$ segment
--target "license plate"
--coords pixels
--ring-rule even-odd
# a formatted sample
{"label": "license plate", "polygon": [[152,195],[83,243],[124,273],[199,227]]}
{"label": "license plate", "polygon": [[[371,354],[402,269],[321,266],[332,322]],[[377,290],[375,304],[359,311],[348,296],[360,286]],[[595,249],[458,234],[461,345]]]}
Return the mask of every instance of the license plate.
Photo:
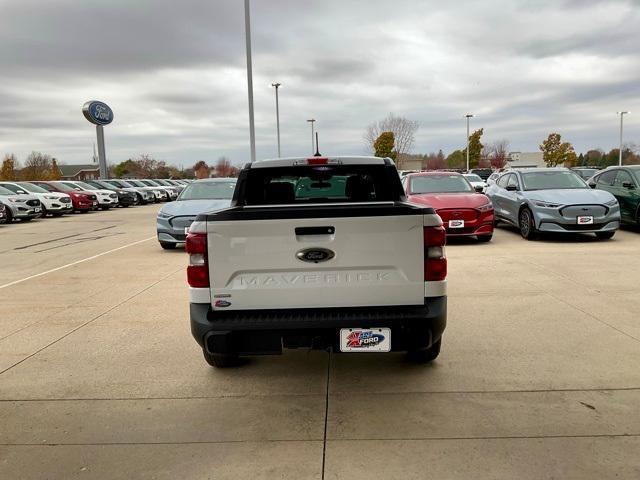
{"label": "license plate", "polygon": [[391,349],[391,328],[374,328],[370,329],[354,328],[345,328],[340,330],[340,350],[343,352],[389,352]]}
{"label": "license plate", "polygon": [[594,219],[593,216],[578,216],[577,219],[577,224],[580,225],[585,225],[592,224],[594,223]]}
{"label": "license plate", "polygon": [[464,220],[461,220],[456,219],[452,220],[449,220],[449,228],[464,228]]}

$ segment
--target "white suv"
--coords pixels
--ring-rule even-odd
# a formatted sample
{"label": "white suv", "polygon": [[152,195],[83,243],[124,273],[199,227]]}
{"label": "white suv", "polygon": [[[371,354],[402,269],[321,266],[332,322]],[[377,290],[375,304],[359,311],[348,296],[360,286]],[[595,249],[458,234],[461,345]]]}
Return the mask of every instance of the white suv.
{"label": "white suv", "polygon": [[1,186],[13,192],[18,195],[31,195],[37,197],[41,204],[43,210],[41,215],[45,216],[50,213],[53,216],[60,216],[66,213],[71,213],[73,208],[70,196],[64,193],[56,192],[50,192],[42,188],[27,182],[0,182]]}

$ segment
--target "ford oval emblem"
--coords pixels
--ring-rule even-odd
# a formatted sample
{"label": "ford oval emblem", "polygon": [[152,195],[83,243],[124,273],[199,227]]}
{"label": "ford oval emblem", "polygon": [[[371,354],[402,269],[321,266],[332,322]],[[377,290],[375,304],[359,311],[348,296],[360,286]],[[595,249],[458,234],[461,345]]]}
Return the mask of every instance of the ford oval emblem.
{"label": "ford oval emblem", "polygon": [[331,250],[323,248],[307,248],[296,253],[296,256],[299,260],[311,263],[315,263],[324,262],[329,260],[335,257],[335,253]]}
{"label": "ford oval emblem", "polygon": [[107,125],[113,121],[113,112],[107,104],[99,101],[89,101],[84,104],[82,110],[85,117],[91,123],[98,125]]}

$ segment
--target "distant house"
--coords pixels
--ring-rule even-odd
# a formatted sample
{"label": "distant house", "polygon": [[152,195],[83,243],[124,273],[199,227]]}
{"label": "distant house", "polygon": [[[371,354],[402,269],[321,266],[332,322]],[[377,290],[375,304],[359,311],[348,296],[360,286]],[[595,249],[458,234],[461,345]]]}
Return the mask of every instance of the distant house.
{"label": "distant house", "polygon": [[543,152],[510,152],[507,161],[507,167],[516,168],[546,167],[543,157]]}
{"label": "distant house", "polygon": [[69,165],[58,165],[62,180],[74,180],[81,181],[98,179],[100,175],[98,164],[71,164]]}

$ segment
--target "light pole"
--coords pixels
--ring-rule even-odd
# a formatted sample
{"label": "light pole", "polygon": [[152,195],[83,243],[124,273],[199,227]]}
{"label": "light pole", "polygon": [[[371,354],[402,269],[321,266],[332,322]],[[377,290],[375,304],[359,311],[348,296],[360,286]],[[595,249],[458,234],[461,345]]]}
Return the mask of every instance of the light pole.
{"label": "light pole", "polygon": [[256,158],[255,133],[254,115],[253,92],[252,70],[251,49],[250,13],[250,0],[245,0],[244,4],[245,16],[245,32],[247,71],[248,93],[249,112],[250,130],[250,138],[251,162],[255,162]]}
{"label": "light pole", "polygon": [[620,115],[620,131],[619,152],[619,166],[622,166],[622,159],[623,137],[623,117],[625,114],[629,114],[632,112],[628,111],[621,111],[616,113]]}
{"label": "light pole", "polygon": [[281,83],[272,83],[271,86],[276,88],[275,89],[276,109],[277,131],[277,140],[278,154],[278,158],[282,157],[281,156],[280,134],[279,115],[279,105],[278,90],[281,85]]}
{"label": "light pole", "polygon": [[311,154],[313,155],[315,151],[314,144],[314,124],[316,121],[314,118],[306,120],[311,124],[311,141],[312,149]]}
{"label": "light pole", "polygon": [[469,156],[469,119],[475,116],[472,114],[467,114],[465,115],[466,119],[467,138],[466,159],[466,171],[468,172],[470,167]]}

